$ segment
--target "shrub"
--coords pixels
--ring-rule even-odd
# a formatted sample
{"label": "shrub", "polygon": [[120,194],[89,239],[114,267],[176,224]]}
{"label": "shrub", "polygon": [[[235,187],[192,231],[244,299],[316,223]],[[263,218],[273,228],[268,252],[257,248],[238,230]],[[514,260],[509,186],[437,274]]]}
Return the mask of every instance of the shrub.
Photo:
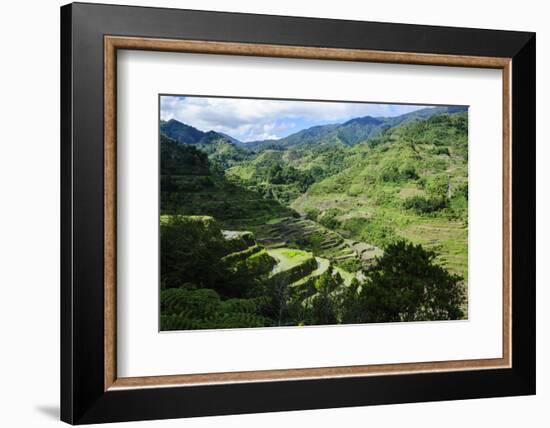
{"label": "shrub", "polygon": [[467,222],[468,220],[468,185],[469,184],[465,183],[459,186],[453,193],[448,205],[454,217],[459,218]]}
{"label": "shrub", "polygon": [[341,261],[336,262],[336,265],[346,271],[351,272],[356,272],[362,269],[363,266],[360,260],[356,258],[350,258],[352,259],[348,259]]}
{"label": "shrub", "polygon": [[235,252],[243,251],[244,250],[255,245],[255,241],[254,234],[250,232],[240,232],[230,236],[226,237],[226,246],[228,249],[228,251]]}
{"label": "shrub", "polygon": [[427,214],[435,212],[445,208],[447,204],[445,199],[434,197],[428,198],[416,195],[406,199],[403,203],[405,209],[413,210],[420,214]]}
{"label": "shrub", "polygon": [[319,223],[325,227],[331,229],[335,229],[339,228],[341,223],[336,217],[341,215],[342,211],[337,208],[330,208],[323,212],[318,218]]}
{"label": "shrub", "polygon": [[192,145],[185,144],[181,144],[161,133],[160,158],[162,175],[207,174],[209,173],[209,163],[207,154],[199,150]]}
{"label": "shrub", "polygon": [[428,193],[431,197],[443,199],[447,198],[447,194],[449,189],[449,178],[445,176],[441,175],[431,177],[426,180],[425,188]]}
{"label": "shrub", "polygon": [[450,153],[448,147],[437,147],[434,149],[434,153],[437,155],[443,155],[450,156]]}
{"label": "shrub", "polygon": [[354,197],[359,195],[365,191],[365,186],[362,184],[358,184],[352,183],[347,191],[347,195]]}
{"label": "shrub", "polygon": [[414,166],[410,163],[405,164],[399,168],[400,178],[403,180],[415,180],[419,178],[419,177]]}
{"label": "shrub", "polygon": [[342,229],[350,232],[354,238],[377,246],[383,248],[390,243],[394,242],[397,238],[397,236],[394,228],[385,217],[362,218],[357,217],[346,220],[342,224]]}
{"label": "shrub", "polygon": [[464,315],[461,307],[465,299],[460,276],[451,274],[434,262],[436,256],[435,252],[425,250],[419,245],[400,241],[386,247],[384,254],[375,264],[366,271],[367,280],[358,294],[346,296],[344,319],[348,322],[384,322],[407,321],[445,320],[463,319]]}
{"label": "shrub", "polygon": [[305,209],[305,217],[310,220],[316,221],[320,213],[320,210],[316,208],[309,208]]}
{"label": "shrub", "polygon": [[355,237],[359,237],[363,229],[369,221],[367,218],[361,217],[353,217],[343,221],[341,226],[343,230],[350,232],[351,236]]}

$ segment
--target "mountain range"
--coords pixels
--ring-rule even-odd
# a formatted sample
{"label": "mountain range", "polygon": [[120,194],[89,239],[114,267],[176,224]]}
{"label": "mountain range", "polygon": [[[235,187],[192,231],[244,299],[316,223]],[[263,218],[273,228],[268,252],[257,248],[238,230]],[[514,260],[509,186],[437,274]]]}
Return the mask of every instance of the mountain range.
{"label": "mountain range", "polygon": [[431,107],[425,108],[401,115],[392,117],[377,117],[367,116],[354,118],[342,123],[315,126],[302,130],[283,138],[275,140],[263,140],[248,142],[243,142],[229,135],[214,131],[203,132],[191,126],[174,119],[166,121],[161,121],[160,127],[161,133],[180,143],[206,146],[213,143],[231,144],[238,147],[256,151],[266,149],[285,149],[322,142],[351,146],[378,136],[388,129],[411,121],[426,119],[436,114],[466,112],[468,107],[460,106],[445,106],[443,107]]}

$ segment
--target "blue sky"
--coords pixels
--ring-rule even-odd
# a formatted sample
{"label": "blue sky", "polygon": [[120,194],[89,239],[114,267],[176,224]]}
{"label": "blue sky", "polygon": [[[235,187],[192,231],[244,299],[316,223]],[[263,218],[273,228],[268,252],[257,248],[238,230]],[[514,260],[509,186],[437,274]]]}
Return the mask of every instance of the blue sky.
{"label": "blue sky", "polygon": [[317,125],[323,125],[333,123],[341,123],[353,118],[367,116],[398,116],[427,106],[411,105],[363,103],[275,100],[201,97],[161,96],[161,120],[174,119],[203,131],[213,130],[227,134],[244,142],[258,140],[282,138],[306,128]]}

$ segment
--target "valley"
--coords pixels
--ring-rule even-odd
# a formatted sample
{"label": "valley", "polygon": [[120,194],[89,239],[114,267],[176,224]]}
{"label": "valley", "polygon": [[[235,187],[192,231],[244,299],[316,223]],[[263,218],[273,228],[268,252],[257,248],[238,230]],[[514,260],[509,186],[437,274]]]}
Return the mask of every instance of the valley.
{"label": "valley", "polygon": [[[174,120],[161,123],[161,326],[162,330],[325,324],[462,318],[467,312],[467,172],[467,110],[456,107],[438,107],[389,118],[358,118],[339,125],[327,125],[304,130],[283,139],[243,143],[227,135],[212,131],[204,132]],[[452,304],[444,309],[428,310],[424,305],[413,307],[405,302],[399,310],[396,304],[379,313],[371,307],[381,303],[372,299],[381,291],[374,285],[378,269],[382,269],[386,257],[402,257],[404,253],[412,258],[404,264],[422,275],[433,275],[449,286],[443,291]]]}

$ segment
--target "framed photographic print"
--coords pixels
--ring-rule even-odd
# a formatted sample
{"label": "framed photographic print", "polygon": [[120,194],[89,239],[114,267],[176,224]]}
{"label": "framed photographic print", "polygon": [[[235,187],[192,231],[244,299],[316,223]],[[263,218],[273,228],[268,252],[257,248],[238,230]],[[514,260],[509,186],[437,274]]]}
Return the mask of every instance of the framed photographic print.
{"label": "framed photographic print", "polygon": [[62,99],[62,293],[61,310],[62,420],[75,424],[535,394],[535,35],[531,33],[75,3],[61,8]]}

